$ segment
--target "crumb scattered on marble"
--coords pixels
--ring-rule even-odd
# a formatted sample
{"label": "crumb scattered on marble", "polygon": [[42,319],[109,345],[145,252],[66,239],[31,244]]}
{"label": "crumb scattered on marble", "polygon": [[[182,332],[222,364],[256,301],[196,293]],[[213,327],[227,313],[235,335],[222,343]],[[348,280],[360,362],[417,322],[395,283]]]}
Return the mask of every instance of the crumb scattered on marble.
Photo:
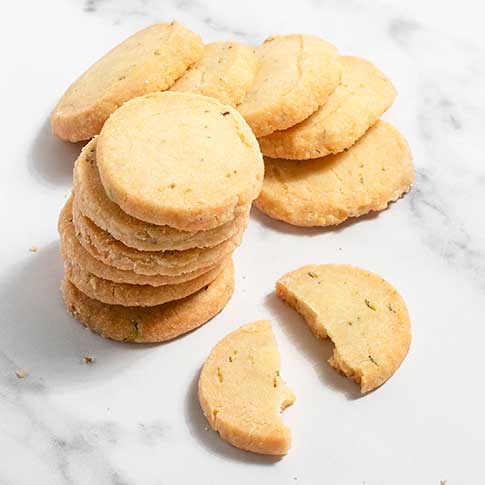
{"label": "crumb scattered on marble", "polygon": [[446,485],[447,484],[447,480],[440,480],[440,485]]}
{"label": "crumb scattered on marble", "polygon": [[38,252],[39,249],[38,246],[33,245],[33,247],[32,245],[29,249],[30,252],[34,253]]}
{"label": "crumb scattered on marble", "polygon": [[27,375],[27,373],[23,370],[20,369],[16,371],[16,374],[19,379],[24,379]]}
{"label": "crumb scattered on marble", "polygon": [[83,363],[86,364],[90,364],[94,363],[95,359],[93,357],[89,356],[84,356],[82,360]]}

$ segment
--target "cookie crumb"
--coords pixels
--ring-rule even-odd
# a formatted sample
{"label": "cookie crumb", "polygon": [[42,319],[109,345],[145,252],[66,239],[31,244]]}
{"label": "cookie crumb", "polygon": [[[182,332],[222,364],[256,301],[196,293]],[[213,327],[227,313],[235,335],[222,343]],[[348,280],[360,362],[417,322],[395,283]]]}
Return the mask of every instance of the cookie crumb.
{"label": "cookie crumb", "polygon": [[30,247],[29,250],[30,252],[34,253],[38,252],[39,249],[38,246],[34,245]]}
{"label": "cookie crumb", "polygon": [[84,356],[82,360],[83,363],[86,364],[90,364],[94,363],[95,359],[93,357],[89,356]]}
{"label": "cookie crumb", "polygon": [[447,485],[447,480],[440,480],[440,485]]}
{"label": "cookie crumb", "polygon": [[20,379],[24,379],[27,375],[27,373],[23,370],[20,369],[16,371],[16,376]]}

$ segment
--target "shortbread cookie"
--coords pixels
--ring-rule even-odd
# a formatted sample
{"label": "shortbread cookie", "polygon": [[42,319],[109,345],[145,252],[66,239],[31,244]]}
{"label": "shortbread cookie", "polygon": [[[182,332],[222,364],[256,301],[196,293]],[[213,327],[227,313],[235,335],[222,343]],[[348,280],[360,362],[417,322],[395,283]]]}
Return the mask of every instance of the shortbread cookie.
{"label": "shortbread cookie", "polygon": [[70,198],[61,212],[58,225],[61,242],[61,252],[64,259],[68,259],[80,266],[86,271],[100,278],[118,283],[126,283],[134,285],[150,285],[156,287],[176,284],[188,281],[198,277],[210,270],[213,266],[182,274],[173,276],[165,275],[146,275],[135,273],[134,271],[124,270],[108,265],[97,259],[84,249],[77,239],[73,222],[72,213],[72,198]]}
{"label": "shortbread cookie", "polygon": [[252,87],[238,108],[258,138],[270,134],[277,130],[284,130],[304,120],[325,103],[338,84],[341,72],[340,60],[336,48],[332,45],[314,36],[294,34],[290,35],[269,37],[263,44],[256,48],[256,54],[258,58],[258,70]]}
{"label": "shortbread cookie", "polygon": [[201,231],[183,231],[167,226],[160,226],[144,222],[130,216],[108,198],[101,183],[96,163],[96,138],[88,143],[81,153],[75,165],[74,172],[74,189],[76,193],[76,203],[80,211],[97,225],[128,246],[144,251],[183,250],[198,247],[213,247],[234,236],[240,227],[245,224],[248,216],[249,207],[244,210],[232,220],[211,230]]}
{"label": "shortbread cookie", "polygon": [[273,455],[282,455],[287,453],[291,443],[290,431],[283,423],[280,412],[293,403],[296,397],[280,376],[280,358],[270,322],[266,321],[259,321],[244,326],[226,336],[212,350],[201,372],[198,388],[199,399],[202,409],[212,428],[220,434],[221,438],[236,447],[252,452]]}
{"label": "shortbread cookie", "polygon": [[71,314],[94,332],[104,337],[124,342],[151,343],[166,341],[188,332],[204,324],[221,311],[230,299],[234,289],[234,269],[231,262],[214,281],[205,288],[185,298],[154,307],[130,307],[104,304],[85,295],[66,279],[62,282],[62,290],[65,303]]}
{"label": "shortbread cookie", "polygon": [[404,301],[392,286],[376,274],[348,265],[329,264],[306,266],[285,275],[277,281],[276,290],[278,296],[301,314],[315,335],[320,338],[330,338],[335,345],[333,356],[329,360],[330,365],[360,385],[362,393],[373,390],[389,379],[401,364],[409,349],[411,338],[410,320]]}
{"label": "shortbread cookie", "polygon": [[82,215],[76,208],[75,202],[73,208],[73,221],[79,241],[86,251],[96,258],[108,265],[125,270],[130,270],[140,274],[149,275],[164,275],[173,276],[213,266],[219,263],[239,246],[246,226],[241,227],[235,236],[212,248],[203,249],[195,248],[182,251],[140,251],[126,246],[98,227],[88,218]]}
{"label": "shortbread cookie", "polygon": [[266,172],[262,191],[255,204],[259,209],[271,217],[298,226],[321,226],[336,225],[351,217],[357,217],[372,211],[382,210],[409,190],[415,177],[411,154],[405,140],[397,130],[383,121],[379,121],[353,146],[349,150],[339,154],[311,160],[299,161],[265,158]]}
{"label": "shortbread cookie", "polygon": [[182,283],[155,287],[148,285],[138,285],[112,282],[98,277],[86,271],[72,260],[64,259],[65,277],[81,291],[89,297],[108,304],[127,306],[157,306],[170,301],[181,299],[196,292],[216,279],[223,269],[227,260],[207,272],[196,278]]}
{"label": "shortbread cookie", "polygon": [[152,25],[136,33],[114,48],[94,64],[77,80],[71,85],[59,101],[51,118],[52,132],[59,138],[73,142],[89,139],[99,133],[108,116],[127,100],[150,92],[167,90],[184,71],[201,57],[203,50],[203,44],[199,36],[176,22]]}
{"label": "shortbread cookie", "polygon": [[264,155],[275,158],[294,159],[305,159],[316,158],[333,153],[338,153],[350,147],[365,133],[367,129],[375,124],[380,117],[392,104],[397,94],[395,89],[390,80],[370,62],[356,57],[347,56],[341,57],[342,69],[342,75],[341,82],[330,96],[325,104],[309,117],[300,123],[286,130],[275,132],[258,140],[262,151]]}
{"label": "shortbread cookie", "polygon": [[213,42],[205,46],[203,55],[170,89],[169,91],[190,92],[216,98],[222,103],[234,106],[240,103],[252,85],[256,73],[257,59],[254,50],[243,44],[236,42]]}
{"label": "shortbread cookie", "polygon": [[257,141],[244,120],[235,109],[212,98],[186,93],[167,92],[150,94],[127,102],[111,116],[104,126],[97,142],[96,155],[99,173],[108,197],[130,215],[149,223],[172,226],[178,229],[191,231],[212,229],[233,219],[240,211],[244,211],[260,191],[264,172],[264,165]]}

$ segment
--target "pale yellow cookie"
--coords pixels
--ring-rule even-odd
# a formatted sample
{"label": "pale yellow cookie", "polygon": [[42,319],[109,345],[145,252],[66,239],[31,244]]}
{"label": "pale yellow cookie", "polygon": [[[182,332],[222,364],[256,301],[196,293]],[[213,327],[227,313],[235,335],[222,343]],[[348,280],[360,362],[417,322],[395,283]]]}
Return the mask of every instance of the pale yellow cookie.
{"label": "pale yellow cookie", "polygon": [[108,198],[101,183],[96,163],[96,137],[85,146],[74,166],[74,187],[78,209],[98,226],[126,245],[144,251],[183,250],[198,247],[213,247],[235,235],[241,226],[247,222],[249,208],[245,208],[235,218],[224,224],[213,229],[204,231],[183,231],[167,226],[153,225],[132,217],[122,211],[120,207]]}
{"label": "pale yellow cookie", "polygon": [[330,338],[335,345],[333,356],[329,360],[330,365],[360,385],[362,393],[370,391],[381,385],[392,376],[407,355],[411,340],[410,320],[406,306],[402,298],[392,286],[376,274],[348,265],[327,264],[306,266],[285,275],[277,281],[276,290],[278,296],[301,314],[315,335],[320,338]]}
{"label": "pale yellow cookie", "polygon": [[280,358],[270,322],[266,321],[258,321],[243,326],[225,337],[214,347],[205,363],[200,376],[198,388],[199,400],[203,411],[212,428],[220,434],[221,438],[238,448],[257,453],[272,455],[282,455],[287,453],[291,443],[290,431],[283,423],[280,412],[295,401],[294,394],[280,376]]}
{"label": "pale yellow cookie", "polygon": [[264,155],[275,158],[294,159],[298,160],[316,158],[330,154],[340,152],[350,147],[365,133],[367,129],[375,124],[380,117],[392,104],[397,94],[395,89],[390,80],[370,62],[356,57],[345,56],[341,57],[342,71],[341,82],[330,96],[325,104],[309,117],[300,123],[286,130],[275,132],[258,140],[262,151]]}
{"label": "pale yellow cookie", "polygon": [[341,68],[338,53],[334,46],[314,36],[292,34],[294,35],[276,36],[268,38],[263,44],[256,48],[256,54],[258,58],[258,69],[252,87],[238,108],[258,138],[270,134],[277,130],[284,130],[304,120],[325,103],[339,83]]}
{"label": "pale yellow cookie", "polygon": [[98,168],[102,183],[109,198],[120,206],[122,210],[134,217],[154,224],[169,225],[178,229],[191,231],[212,229],[233,219],[240,211],[244,212],[260,191],[264,172],[264,165],[257,141],[242,117],[235,109],[212,98],[186,93],[167,92],[150,94],[127,102],[111,116],[104,126],[97,142],[96,155]]}
{"label": "pale yellow cookie", "polygon": [[241,227],[236,235],[215,247],[203,249],[195,248],[182,251],[140,251],[126,246],[98,227],[88,218],[82,215],[76,208],[75,202],[73,208],[73,221],[78,239],[82,246],[94,257],[106,264],[120,269],[133,271],[145,275],[161,275],[174,276],[213,266],[219,263],[239,246],[245,229],[245,225]]}
{"label": "pale yellow cookie", "polygon": [[135,273],[134,271],[124,270],[106,264],[92,256],[89,252],[84,249],[77,239],[72,216],[72,196],[67,202],[60,214],[58,226],[61,242],[61,252],[64,259],[69,259],[89,273],[106,280],[110,280],[117,283],[126,283],[136,285],[150,285],[156,287],[176,284],[188,281],[198,277],[210,270],[213,266],[206,268],[201,268],[195,271],[173,276],[165,275],[146,275]]}
{"label": "pale yellow cookie", "polygon": [[215,42],[206,44],[202,57],[171,87],[169,91],[190,92],[216,98],[222,103],[234,106],[240,103],[252,85],[255,76],[257,65],[257,60],[254,50],[243,44],[236,42]]}
{"label": "pale yellow cookie", "polygon": [[196,292],[216,279],[227,263],[227,259],[217,266],[196,278],[182,283],[155,287],[148,285],[142,285],[118,283],[100,278],[86,271],[72,260],[64,259],[65,277],[81,291],[89,297],[108,304],[126,306],[139,306],[143,307],[156,306],[175,300],[181,299]]}
{"label": "pale yellow cookie", "polygon": [[114,48],[94,64],[77,80],[72,84],[61,98],[52,115],[51,122],[53,134],[64,140],[74,142],[88,139],[99,133],[108,116],[126,101],[149,92],[166,90],[185,72],[188,67],[199,59],[203,51],[203,44],[199,36],[176,22],[152,25],[136,33]]}
{"label": "pale yellow cookie", "polygon": [[261,211],[273,218],[298,226],[320,226],[337,225],[351,217],[357,217],[372,211],[382,210],[409,190],[415,178],[415,174],[410,151],[406,141],[398,131],[390,125],[379,120],[359,141],[348,150],[339,154],[310,160],[296,161],[265,158],[266,172],[262,191],[255,204]]}
{"label": "pale yellow cookie", "polygon": [[185,298],[154,307],[130,307],[104,304],[85,295],[66,279],[62,282],[62,290],[65,303],[70,313],[87,327],[104,337],[124,342],[151,343],[166,341],[188,332],[204,324],[221,311],[230,299],[234,289],[234,268],[231,262],[214,281],[206,287]]}

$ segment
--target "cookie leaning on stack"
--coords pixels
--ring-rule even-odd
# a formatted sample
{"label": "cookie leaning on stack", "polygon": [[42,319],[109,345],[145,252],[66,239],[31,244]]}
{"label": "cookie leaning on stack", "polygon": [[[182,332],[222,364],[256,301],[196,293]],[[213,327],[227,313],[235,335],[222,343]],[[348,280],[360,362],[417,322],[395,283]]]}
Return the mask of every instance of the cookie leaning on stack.
{"label": "cookie leaning on stack", "polygon": [[99,133],[108,116],[126,101],[150,92],[166,90],[195,62],[203,55],[203,43],[199,36],[177,22],[153,24],[136,33],[114,48],[83,73],[68,89],[59,101],[51,118],[52,134],[64,140],[73,142],[88,140]]}
{"label": "cookie leaning on stack", "polygon": [[156,93],[133,99],[116,111],[105,124],[99,137],[92,140],[83,150],[74,168],[74,194],[62,211],[59,222],[62,253],[65,265],[64,299],[70,312],[95,332],[116,340],[140,342],[156,342],[173,338],[203,324],[222,309],[230,297],[234,288],[231,254],[240,242],[247,223],[249,208],[261,189],[264,166],[256,139],[243,119],[234,109],[211,98],[185,93]]}

